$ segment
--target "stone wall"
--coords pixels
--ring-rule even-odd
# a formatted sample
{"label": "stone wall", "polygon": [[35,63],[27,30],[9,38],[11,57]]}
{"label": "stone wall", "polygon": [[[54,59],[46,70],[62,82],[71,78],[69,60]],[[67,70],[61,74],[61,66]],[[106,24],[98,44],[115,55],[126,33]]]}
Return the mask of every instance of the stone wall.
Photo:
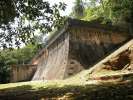
{"label": "stone wall", "polygon": [[32,78],[37,68],[37,66],[35,65],[12,65],[11,68],[10,78],[10,82],[17,82],[26,81],[30,81]]}

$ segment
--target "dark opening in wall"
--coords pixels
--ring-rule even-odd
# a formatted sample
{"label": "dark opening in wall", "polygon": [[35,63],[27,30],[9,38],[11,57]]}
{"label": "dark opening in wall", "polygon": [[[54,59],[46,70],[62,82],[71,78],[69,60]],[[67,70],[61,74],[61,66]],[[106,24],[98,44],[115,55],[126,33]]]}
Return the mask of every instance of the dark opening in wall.
{"label": "dark opening in wall", "polygon": [[70,64],[75,64],[75,62],[73,61],[71,61]]}
{"label": "dark opening in wall", "polygon": [[68,73],[69,77],[70,76],[74,74],[71,72]]}
{"label": "dark opening in wall", "polygon": [[74,67],[70,67],[69,70],[74,70]]}

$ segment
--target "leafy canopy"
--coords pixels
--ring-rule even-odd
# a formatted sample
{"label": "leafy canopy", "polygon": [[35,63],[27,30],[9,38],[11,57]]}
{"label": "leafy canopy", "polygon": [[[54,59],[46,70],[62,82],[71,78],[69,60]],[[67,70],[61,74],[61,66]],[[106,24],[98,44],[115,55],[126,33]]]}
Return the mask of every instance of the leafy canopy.
{"label": "leafy canopy", "polygon": [[82,0],[76,0],[75,5],[73,8],[73,17],[78,18],[79,18],[83,17],[84,13],[84,5]]}
{"label": "leafy canopy", "polygon": [[89,20],[93,20],[101,18],[104,20],[102,22],[106,24],[107,23],[109,23],[117,25],[121,25],[126,26],[125,24],[129,24],[131,23],[132,25],[133,21],[133,0],[84,0],[84,2],[82,3],[86,4],[85,7],[84,12],[84,16],[80,17],[80,19]]}
{"label": "leafy canopy", "polygon": [[42,33],[44,34],[49,32],[52,31],[53,28],[59,28],[63,23],[63,21],[61,21],[65,18],[60,15],[60,11],[62,10],[64,11],[66,7],[66,4],[60,2],[59,4],[49,5],[51,4],[47,1],[41,0],[0,0],[0,48],[12,48],[15,44],[18,48],[20,44],[24,43],[26,44],[30,42],[34,42],[34,39],[35,33]]}

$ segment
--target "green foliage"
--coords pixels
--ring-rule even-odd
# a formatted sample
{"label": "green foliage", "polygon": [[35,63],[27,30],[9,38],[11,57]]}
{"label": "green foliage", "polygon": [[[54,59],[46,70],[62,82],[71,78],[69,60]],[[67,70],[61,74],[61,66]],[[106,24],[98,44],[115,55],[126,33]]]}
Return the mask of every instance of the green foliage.
{"label": "green foliage", "polygon": [[[12,2],[12,0],[0,0],[0,23],[8,24],[7,23],[7,22],[12,21],[16,15],[15,10],[15,8],[13,7],[15,7]],[[8,9],[7,10],[7,8],[8,8]]]}
{"label": "green foliage", "polygon": [[53,28],[60,28],[60,27],[63,23],[63,19],[65,18],[60,15],[60,11],[62,10],[64,11],[66,7],[66,4],[62,3],[51,5],[48,1],[42,0],[0,0],[0,10],[1,8],[0,15],[0,48],[12,48],[15,44],[18,48],[22,43],[28,44],[26,43],[33,42],[31,43],[35,42],[34,39],[35,34],[38,29],[40,34],[41,33],[45,34],[51,31],[52,31]]}
{"label": "green foliage", "polygon": [[86,15],[87,16],[85,16],[81,19],[89,20],[93,20],[99,18],[101,18],[102,16],[103,20],[103,23],[110,23],[120,25],[123,23],[133,23],[132,16],[133,18],[133,0],[89,0],[87,8],[85,9]]}
{"label": "green foliage", "polygon": [[82,19],[90,21],[90,20],[94,20],[100,17],[101,16],[102,16],[101,8],[100,7],[96,7],[94,8],[87,8],[85,11],[86,14]]}
{"label": "green foliage", "polygon": [[122,21],[131,22],[133,14],[133,8],[132,4],[133,6],[133,1],[131,0],[114,0],[116,1],[112,0],[107,4],[110,6],[110,7],[112,18],[114,21],[115,22],[117,23],[118,22]]}
{"label": "green foliage", "polygon": [[4,83],[9,81],[10,73],[9,75],[10,71],[9,73],[10,69],[10,66],[16,64],[25,64],[29,63],[32,58],[38,50],[38,49],[37,45],[29,45],[25,47],[20,49],[12,50],[12,51],[8,49],[6,50],[1,51],[0,54],[0,83]]}

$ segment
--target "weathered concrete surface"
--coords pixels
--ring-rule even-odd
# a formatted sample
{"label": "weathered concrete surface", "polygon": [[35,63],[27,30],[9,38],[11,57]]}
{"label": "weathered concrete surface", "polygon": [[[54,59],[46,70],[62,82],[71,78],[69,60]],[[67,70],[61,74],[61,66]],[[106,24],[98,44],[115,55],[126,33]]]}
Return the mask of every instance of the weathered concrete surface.
{"label": "weathered concrete surface", "polygon": [[47,52],[46,54],[42,56],[40,63],[38,64],[38,68],[32,80],[48,80],[59,79],[63,79],[65,71],[65,70],[67,63],[68,59],[69,45],[69,34],[65,33],[67,34],[64,34],[59,38],[56,40],[55,41],[52,45],[47,48]]}
{"label": "weathered concrete surface", "polygon": [[115,32],[111,32],[111,33],[107,31],[103,32],[102,30],[91,30],[88,28],[78,27],[76,27],[71,29],[70,44],[70,50],[69,54],[71,57],[71,55],[80,62],[83,66],[87,68],[91,65],[92,65],[109,53],[120,46],[122,44],[127,40],[128,36],[125,34]]}
{"label": "weathered concrete surface", "polygon": [[[71,24],[67,30],[70,33],[69,48],[68,64],[66,68],[65,77],[66,78],[77,73],[81,71],[81,70],[88,69],[93,65],[99,61],[103,58],[108,55],[119,47],[123,44],[128,40],[130,36],[124,31],[120,31],[119,28],[109,26],[101,25],[93,23],[88,23],[81,21],[77,22],[79,21],[73,22],[73,19],[72,22],[72,26]],[[115,28],[117,29],[114,29]]]}
{"label": "weathered concrete surface", "polygon": [[[111,52],[116,49],[128,40],[130,36],[124,31],[119,29],[119,28],[92,23],[88,23],[83,21],[77,21],[71,20],[65,25],[67,26],[57,33],[55,35],[50,41],[48,41],[47,45],[43,52],[44,53],[40,53],[38,59],[34,59],[33,63],[38,63],[38,68],[33,79],[34,80],[44,80],[63,79],[68,77],[74,75],[84,69],[86,69],[90,68],[90,66],[95,64],[96,63],[101,59]],[[69,34],[67,38],[66,34]]]}
{"label": "weathered concrete surface", "polygon": [[34,75],[35,71],[36,73],[37,66],[35,65],[12,65],[11,68],[10,78],[10,82],[18,82],[31,80]]}

